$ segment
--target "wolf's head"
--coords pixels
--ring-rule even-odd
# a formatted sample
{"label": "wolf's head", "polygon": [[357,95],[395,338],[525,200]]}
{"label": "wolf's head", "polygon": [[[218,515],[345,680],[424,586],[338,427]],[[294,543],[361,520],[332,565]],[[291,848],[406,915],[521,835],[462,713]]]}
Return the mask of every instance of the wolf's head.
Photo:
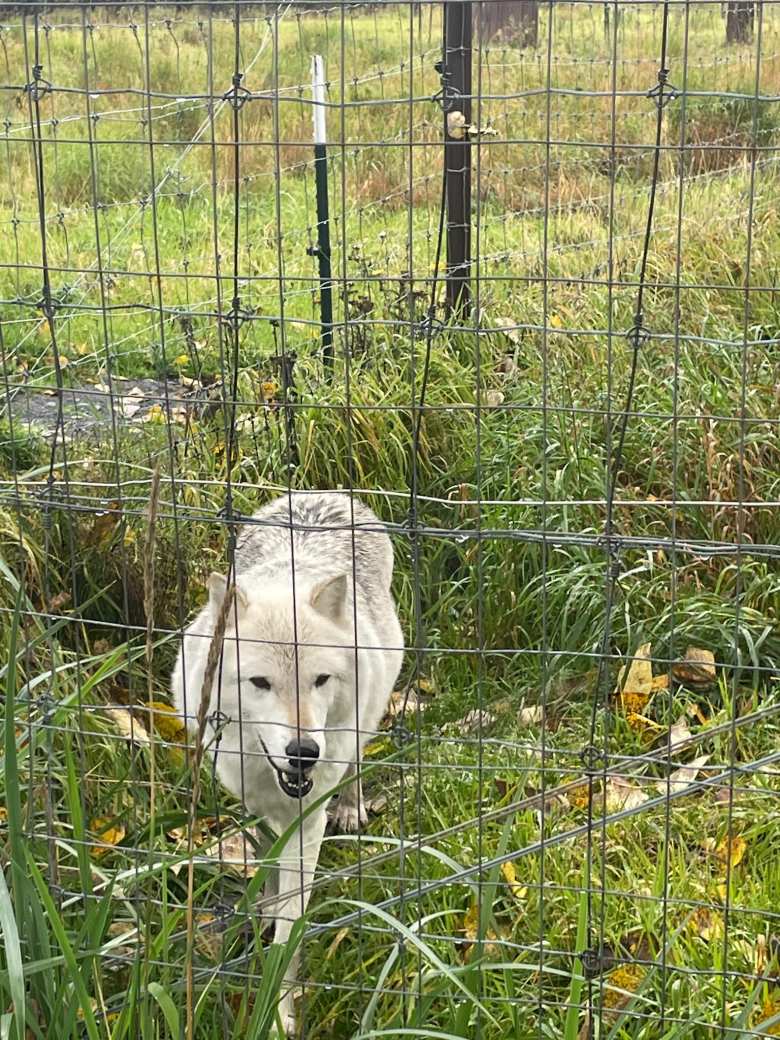
{"label": "wolf's head", "polygon": [[[293,799],[308,793],[313,785],[312,773],[327,754],[326,727],[330,715],[332,724],[354,687],[355,659],[354,620],[348,608],[348,577],[343,574],[313,584],[296,580],[295,595],[287,583],[269,581],[261,586],[239,580],[226,631],[219,694],[223,709],[241,719],[245,752],[264,755],[273,767],[281,790]],[[213,573],[209,580],[210,604],[217,611],[226,593],[226,578]]]}

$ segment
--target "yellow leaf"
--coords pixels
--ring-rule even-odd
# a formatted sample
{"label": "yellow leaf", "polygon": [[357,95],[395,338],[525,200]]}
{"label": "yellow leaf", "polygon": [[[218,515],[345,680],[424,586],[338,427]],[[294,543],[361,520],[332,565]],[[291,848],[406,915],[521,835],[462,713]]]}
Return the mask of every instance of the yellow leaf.
{"label": "yellow leaf", "polygon": [[99,858],[103,856],[109,851],[109,847],[118,845],[123,839],[126,832],[123,826],[115,821],[111,821],[110,818],[99,817],[91,820],[89,828],[98,837],[101,844],[93,845],[91,851],[93,858]]}
{"label": "yellow leaf", "polygon": [[773,993],[767,996],[764,1000],[762,1004],[760,1019],[755,1025],[761,1028],[761,1035],[780,1036],[780,1022],[767,1027],[763,1027],[762,1023],[780,1014],[780,991],[776,989]]}
{"label": "yellow leaf", "polygon": [[150,701],[145,705],[149,711],[150,721],[153,727],[166,742],[181,743],[185,740],[185,727],[184,722],[171,706],[161,701]]}
{"label": "yellow leaf", "polygon": [[742,861],[747,850],[747,843],[743,837],[736,836],[729,839],[728,837],[723,839],[716,848],[715,852],[717,857],[722,863],[726,864],[730,861],[731,868],[738,866]]}
{"label": "yellow leaf", "polygon": [[715,913],[706,907],[701,907],[695,911],[691,920],[691,925],[699,936],[707,942],[715,940],[722,936],[724,924],[722,915],[719,913]]}
{"label": "yellow leaf", "polygon": [[643,715],[637,712],[629,712],[626,717],[628,724],[633,731],[645,735],[664,731],[665,727]]}
{"label": "yellow leaf", "polygon": [[621,1009],[630,1003],[633,994],[637,991],[645,976],[646,970],[643,966],[636,964],[624,964],[613,970],[607,977],[603,998],[603,1007],[615,1010]]}
{"label": "yellow leaf", "polygon": [[[464,916],[463,925],[465,940],[462,951],[464,960],[468,959],[479,932],[480,910],[479,906],[475,901]],[[483,948],[484,952],[492,957],[498,951],[495,942],[497,936],[492,930],[488,930]]]}
{"label": "yellow leaf", "polygon": [[509,890],[515,899],[519,902],[523,901],[527,895],[528,889],[517,881],[516,870],[513,862],[509,861],[502,864],[501,868],[501,872],[508,885]]}
{"label": "yellow leaf", "polygon": [[466,939],[471,942],[476,940],[478,933],[479,925],[480,909],[477,903],[473,903],[465,914],[463,922],[463,929]]}
{"label": "yellow leaf", "polygon": [[664,673],[657,675],[652,678],[651,687],[652,692],[655,692],[668,689],[669,687],[669,672],[664,672]]}
{"label": "yellow leaf", "polygon": [[154,404],[149,410],[143,418],[143,422],[154,423],[164,423],[165,417],[162,407],[158,404]]}
{"label": "yellow leaf", "polygon": [[553,314],[549,316],[549,324],[554,328],[560,328],[563,326],[563,322],[561,318],[557,314]]}
{"label": "yellow leaf", "polygon": [[588,807],[590,790],[587,783],[578,786],[567,792],[566,797],[572,807],[577,808],[583,808]]}
{"label": "yellow leaf", "polygon": [[185,353],[178,356],[174,359],[174,363],[178,366],[183,366],[189,364],[189,355]]}
{"label": "yellow leaf", "polygon": [[279,389],[278,384],[272,380],[262,382],[261,387],[261,392],[264,400],[270,400],[274,399]]}

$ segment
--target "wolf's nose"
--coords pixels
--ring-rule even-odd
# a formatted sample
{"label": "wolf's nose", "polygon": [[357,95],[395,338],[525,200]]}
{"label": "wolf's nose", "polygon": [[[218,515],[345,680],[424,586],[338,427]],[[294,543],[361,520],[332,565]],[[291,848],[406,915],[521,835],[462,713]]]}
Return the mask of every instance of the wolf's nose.
{"label": "wolf's nose", "polygon": [[311,768],[318,759],[320,752],[319,747],[315,741],[307,736],[299,740],[295,739],[288,743],[285,750],[291,770],[298,772],[303,772]]}

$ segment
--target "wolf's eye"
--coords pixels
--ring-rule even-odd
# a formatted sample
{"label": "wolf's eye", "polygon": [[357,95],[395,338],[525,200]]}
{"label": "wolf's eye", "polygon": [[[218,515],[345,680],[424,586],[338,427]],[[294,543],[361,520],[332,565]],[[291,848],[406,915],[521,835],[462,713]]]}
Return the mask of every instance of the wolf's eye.
{"label": "wolf's eye", "polygon": [[327,674],[321,674],[316,677],[314,686],[321,687],[327,683],[331,676]]}
{"label": "wolf's eye", "polygon": [[250,681],[257,689],[264,690],[270,690],[270,684],[266,677],[260,676],[253,676],[255,677],[250,677]]}

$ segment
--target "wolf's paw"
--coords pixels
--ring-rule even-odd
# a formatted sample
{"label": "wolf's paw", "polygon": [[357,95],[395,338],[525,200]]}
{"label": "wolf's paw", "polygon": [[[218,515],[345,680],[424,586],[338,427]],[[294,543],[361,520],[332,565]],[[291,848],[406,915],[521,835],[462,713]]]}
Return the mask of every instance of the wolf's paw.
{"label": "wolf's paw", "polygon": [[368,814],[362,802],[359,809],[355,804],[338,801],[332,812],[330,819],[331,829],[338,833],[356,833],[368,824]]}

